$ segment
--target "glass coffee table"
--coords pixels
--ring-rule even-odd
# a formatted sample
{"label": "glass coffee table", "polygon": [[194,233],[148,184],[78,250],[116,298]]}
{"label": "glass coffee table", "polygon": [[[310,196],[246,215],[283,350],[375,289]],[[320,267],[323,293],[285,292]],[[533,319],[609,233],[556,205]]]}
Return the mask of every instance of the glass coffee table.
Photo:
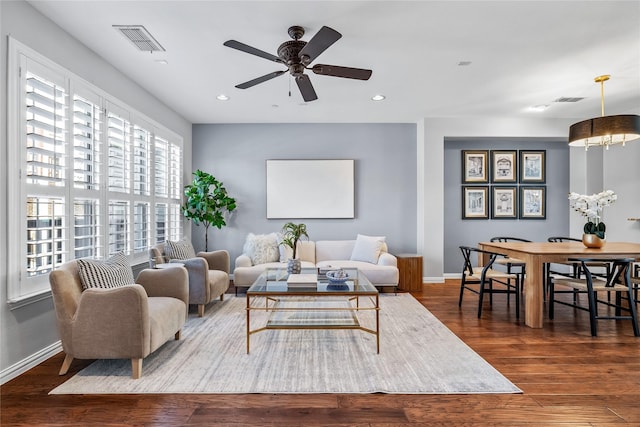
{"label": "glass coffee table", "polygon": [[[267,268],[246,292],[246,336],[247,354],[250,350],[250,339],[251,335],[264,330],[281,329],[358,329],[376,336],[376,352],[380,351],[379,318],[379,292],[358,269],[343,269],[349,275],[345,282],[330,282],[322,270],[316,269],[302,269],[301,275],[288,275],[286,268]],[[265,325],[251,329],[251,312],[262,311],[270,313]],[[363,325],[358,316],[365,312],[374,312],[375,326],[370,328]]]}

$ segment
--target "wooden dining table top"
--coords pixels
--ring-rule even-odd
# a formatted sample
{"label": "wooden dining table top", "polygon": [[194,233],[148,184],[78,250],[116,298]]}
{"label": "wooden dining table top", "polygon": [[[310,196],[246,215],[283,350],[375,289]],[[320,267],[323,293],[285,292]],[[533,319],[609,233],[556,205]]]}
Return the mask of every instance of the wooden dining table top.
{"label": "wooden dining table top", "polygon": [[584,246],[582,242],[569,241],[569,242],[481,242],[480,246],[484,248],[495,248],[496,252],[500,252],[500,248],[509,250],[538,255],[569,255],[577,257],[594,256],[594,257],[605,256],[617,256],[621,255],[626,256],[634,255],[640,258],[640,243],[628,242],[606,242],[602,248],[588,248]]}

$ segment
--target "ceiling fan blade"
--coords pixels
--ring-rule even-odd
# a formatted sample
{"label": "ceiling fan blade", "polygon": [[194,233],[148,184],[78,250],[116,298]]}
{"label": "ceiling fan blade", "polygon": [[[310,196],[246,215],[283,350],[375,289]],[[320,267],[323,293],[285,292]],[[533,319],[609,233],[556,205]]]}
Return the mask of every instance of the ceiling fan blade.
{"label": "ceiling fan blade", "polygon": [[305,73],[295,78],[297,84],[300,91],[305,102],[309,102],[318,99],[317,95],[309,78]]}
{"label": "ceiling fan blade", "polygon": [[246,89],[274,78],[283,74],[287,71],[285,70],[281,71],[278,71],[270,73],[252,80],[237,85],[234,87],[241,89]]}
{"label": "ceiling fan blade", "polygon": [[372,70],[363,69],[330,65],[322,64],[316,64],[311,68],[313,72],[317,74],[338,77],[355,79],[364,80],[368,80],[372,74]]}
{"label": "ceiling fan blade", "polygon": [[302,59],[304,64],[307,65],[311,62],[333,44],[343,36],[340,33],[329,27],[323,26],[311,39],[303,48],[299,53],[299,57]]}
{"label": "ceiling fan blade", "polygon": [[283,62],[279,57],[245,44],[234,40],[229,40],[225,42],[224,41],[223,45],[238,50],[270,60],[274,62],[283,63]]}

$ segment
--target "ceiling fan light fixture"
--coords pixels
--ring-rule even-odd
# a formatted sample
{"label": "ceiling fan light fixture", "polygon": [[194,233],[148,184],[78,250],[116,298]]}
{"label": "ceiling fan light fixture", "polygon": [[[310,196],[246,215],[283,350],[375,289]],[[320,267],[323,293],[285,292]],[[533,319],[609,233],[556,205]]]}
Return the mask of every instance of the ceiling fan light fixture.
{"label": "ceiling fan light fixture", "polygon": [[386,99],[386,96],[381,94],[377,94],[373,96],[372,96],[371,100],[376,101],[381,101]]}
{"label": "ceiling fan light fixture", "polygon": [[604,116],[604,82],[610,79],[610,75],[603,75],[595,78],[595,82],[601,84],[601,117],[594,118],[578,122],[570,126],[569,133],[569,146],[578,147],[584,146],[586,151],[591,146],[603,146],[608,150],[610,145],[622,144],[624,146],[626,142],[636,140],[640,138],[640,116],[636,115],[622,115]]}
{"label": "ceiling fan light fixture", "polygon": [[223,94],[218,94],[220,95],[216,96],[216,99],[220,101],[228,101],[230,99],[227,95]]}

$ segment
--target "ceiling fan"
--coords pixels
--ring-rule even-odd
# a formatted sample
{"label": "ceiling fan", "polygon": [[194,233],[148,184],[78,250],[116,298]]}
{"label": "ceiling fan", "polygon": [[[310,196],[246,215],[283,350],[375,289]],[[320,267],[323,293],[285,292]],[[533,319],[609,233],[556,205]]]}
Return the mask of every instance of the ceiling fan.
{"label": "ceiling fan", "polygon": [[303,72],[310,69],[316,74],[329,76],[362,80],[368,80],[372,74],[372,70],[331,65],[317,64],[310,67],[310,63],[329,47],[342,37],[340,33],[329,27],[324,26],[307,42],[300,39],[304,36],[305,30],[300,26],[292,26],[288,29],[288,33],[293,40],[286,41],[278,47],[276,56],[235,40],[227,40],[223,45],[232,48],[276,62],[287,66],[287,70],[276,71],[235,86],[240,89],[246,89],[284,74],[288,71],[294,78],[305,102],[313,101],[318,98],[308,75]]}

